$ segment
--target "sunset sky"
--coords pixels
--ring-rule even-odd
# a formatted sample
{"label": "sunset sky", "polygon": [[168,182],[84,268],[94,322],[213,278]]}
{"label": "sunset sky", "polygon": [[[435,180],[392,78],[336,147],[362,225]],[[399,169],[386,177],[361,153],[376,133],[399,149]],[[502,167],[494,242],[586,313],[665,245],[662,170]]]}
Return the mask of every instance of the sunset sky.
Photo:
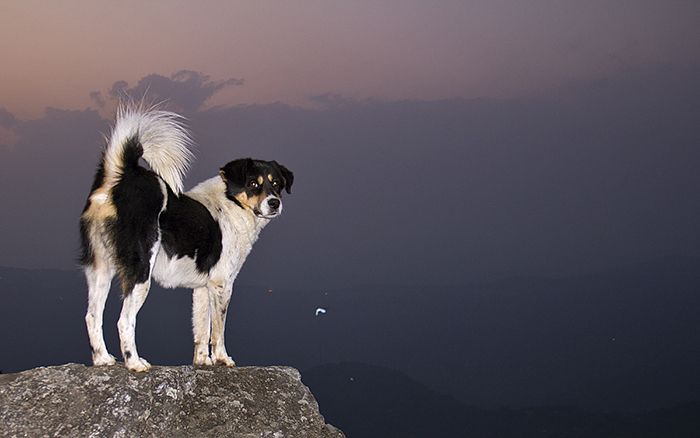
{"label": "sunset sky", "polygon": [[131,84],[150,74],[168,75],[181,70],[201,71],[213,80],[244,79],[243,85],[224,89],[208,102],[208,106],[279,102],[307,107],[311,96],[331,93],[358,100],[370,98],[385,100],[493,97],[504,98],[531,96],[574,80],[602,78],[626,67],[651,63],[691,64],[700,61],[700,3],[683,1],[451,1],[140,1],[9,1],[4,2],[0,22],[0,86],[1,106],[19,118],[39,117],[46,106],[65,109],[96,108],[90,92],[106,93],[114,82],[124,80]]}
{"label": "sunset sky", "polygon": [[[513,275],[573,275],[674,254],[699,255],[698,211],[700,32],[700,3],[685,1],[169,1],[5,1],[0,16],[0,200],[0,266],[75,269],[77,223],[118,97],[129,94],[162,102],[185,115],[197,141],[197,161],[186,183],[188,188],[217,172],[227,161],[243,156],[278,160],[297,174],[293,195],[286,197],[285,215],[268,229],[241,275],[249,282],[264,275],[267,282],[290,286],[335,283],[464,283]],[[277,261],[274,274],[256,260]]]}

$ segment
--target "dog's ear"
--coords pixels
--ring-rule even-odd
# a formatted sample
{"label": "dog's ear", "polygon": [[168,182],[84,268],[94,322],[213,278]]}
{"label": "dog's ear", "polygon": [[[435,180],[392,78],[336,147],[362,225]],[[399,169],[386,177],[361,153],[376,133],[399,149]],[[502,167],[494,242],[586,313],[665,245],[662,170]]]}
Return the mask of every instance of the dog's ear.
{"label": "dog's ear", "polygon": [[276,165],[279,169],[283,179],[284,179],[284,187],[287,193],[291,194],[291,187],[293,183],[294,177],[293,173],[284,166],[280,164],[273,160],[274,165]]}
{"label": "dog's ear", "polygon": [[241,188],[246,185],[246,178],[249,171],[253,168],[254,164],[252,158],[246,158],[244,159],[238,159],[230,162],[220,169],[221,178],[226,182]]}

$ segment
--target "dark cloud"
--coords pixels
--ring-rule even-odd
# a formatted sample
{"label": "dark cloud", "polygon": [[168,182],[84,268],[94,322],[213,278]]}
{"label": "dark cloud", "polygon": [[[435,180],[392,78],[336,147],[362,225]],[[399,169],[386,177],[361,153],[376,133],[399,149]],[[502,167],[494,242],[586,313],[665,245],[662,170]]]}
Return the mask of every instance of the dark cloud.
{"label": "dark cloud", "polygon": [[[123,80],[114,82],[108,93],[108,95],[113,99],[121,99],[128,95],[128,82]],[[136,98],[136,96],[132,96]],[[139,98],[142,96],[137,97]]]}
{"label": "dark cloud", "polygon": [[[700,69],[684,70],[654,67],[594,82],[571,84],[556,95],[520,100],[354,101],[330,94],[317,100],[329,104],[319,111],[277,104],[208,109],[189,114],[189,125],[198,138],[197,160],[185,184],[189,187],[217,174],[219,168],[232,159],[249,156],[277,160],[295,172],[295,191],[286,198],[285,213],[266,229],[240,275],[244,282],[290,288],[311,285],[373,283],[420,284],[455,284],[513,275],[557,276],[598,270],[671,254],[699,255],[700,233],[696,220],[700,215],[700,134],[697,117],[700,112]],[[0,265],[35,267],[72,267],[77,235],[75,223],[85,199],[107,124],[95,111],[74,112],[49,109],[41,120],[14,121],[18,155],[2,150],[0,198],[14,209],[2,212]],[[162,83],[182,83],[205,76],[188,74]]]}
{"label": "dark cloud", "polygon": [[99,91],[95,91],[90,93],[90,98],[95,101],[99,108],[103,108],[106,106],[106,102],[103,97],[101,92]]}
{"label": "dark cloud", "polygon": [[166,102],[169,109],[186,113],[192,113],[201,109],[204,103],[216,93],[225,87],[243,85],[245,80],[232,78],[227,80],[212,81],[209,76],[201,73],[187,70],[181,70],[168,77],[156,74],[152,74],[140,79],[135,87],[129,88],[127,81],[116,81],[108,92],[111,98],[120,99],[126,96],[138,100],[143,99],[154,102]]}
{"label": "dark cloud", "polygon": [[322,105],[327,108],[328,107],[340,104],[347,104],[349,101],[343,98],[341,94],[337,93],[326,93],[319,95],[314,95],[309,98],[310,101],[318,103]]}
{"label": "dark cloud", "polygon": [[[284,218],[267,228],[248,266],[241,275],[249,282],[265,277],[265,268],[273,257],[283,276],[304,283],[459,283],[513,275],[567,275],[594,271],[669,254],[698,254],[700,232],[694,224],[700,212],[700,132],[696,129],[700,98],[698,83],[700,69],[690,73],[651,68],[602,81],[570,87],[566,98],[552,96],[515,100],[449,100],[439,101],[359,102],[332,95],[320,96],[317,101],[331,104],[319,111],[272,105],[202,112],[190,122],[200,138],[199,163],[193,174],[197,179],[210,175],[220,163],[235,157],[251,155],[278,159],[297,173],[294,195],[290,196]],[[295,252],[291,260],[277,249],[281,243]]]}
{"label": "dark cloud", "polygon": [[0,108],[0,126],[6,129],[10,129],[14,126],[15,120],[15,116],[4,108]]}

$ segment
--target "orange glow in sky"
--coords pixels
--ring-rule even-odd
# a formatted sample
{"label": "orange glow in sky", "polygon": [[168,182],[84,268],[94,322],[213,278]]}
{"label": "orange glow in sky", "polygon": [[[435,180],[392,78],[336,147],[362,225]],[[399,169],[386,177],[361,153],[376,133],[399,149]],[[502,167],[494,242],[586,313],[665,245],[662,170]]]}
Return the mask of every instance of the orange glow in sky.
{"label": "orange glow in sky", "polygon": [[331,93],[354,99],[374,98],[384,100],[490,97],[503,98],[531,95],[572,80],[585,79],[637,63],[700,62],[700,3],[636,1],[551,2],[473,1],[354,1],[322,2],[300,1],[64,1],[60,2],[11,0],[4,2],[0,22],[0,97],[0,105],[20,118],[40,116],[46,106],[68,109],[96,108],[88,94],[95,91],[106,92],[114,82],[124,80],[133,86],[140,78],[153,73],[166,76],[183,69],[201,72],[215,80],[244,79],[244,86],[227,87],[213,97],[209,105],[229,105],[278,102],[309,107],[309,96]]}

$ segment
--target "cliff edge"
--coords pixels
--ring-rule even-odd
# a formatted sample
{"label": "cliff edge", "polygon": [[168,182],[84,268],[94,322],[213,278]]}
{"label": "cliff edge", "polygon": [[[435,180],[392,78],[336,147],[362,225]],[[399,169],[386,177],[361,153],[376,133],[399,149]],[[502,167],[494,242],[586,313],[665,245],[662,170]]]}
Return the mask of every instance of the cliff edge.
{"label": "cliff edge", "polygon": [[221,437],[244,438],[260,437],[289,438],[296,437],[317,438],[345,438],[341,431],[327,424],[319,412],[317,403],[296,369],[288,367],[226,367],[196,368],[190,366],[156,367],[145,373],[131,373],[120,364],[106,367],[88,367],[79,363],[37,368],[19,373],[0,375],[0,436],[126,437]]}

